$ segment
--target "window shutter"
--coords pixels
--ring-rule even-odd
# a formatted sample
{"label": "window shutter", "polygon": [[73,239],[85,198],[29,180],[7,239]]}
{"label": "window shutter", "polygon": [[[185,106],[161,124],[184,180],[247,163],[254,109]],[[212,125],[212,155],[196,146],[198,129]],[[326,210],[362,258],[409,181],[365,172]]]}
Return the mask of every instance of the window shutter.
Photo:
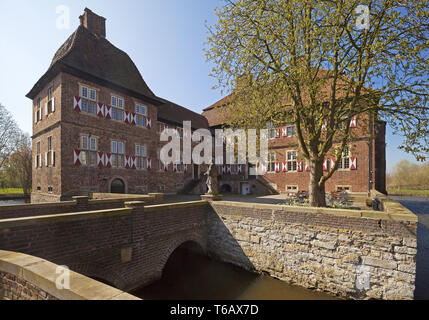
{"label": "window shutter", "polygon": [[74,165],[79,166],[81,165],[81,150],[74,150]]}
{"label": "window shutter", "polygon": [[35,168],[38,168],[38,158],[36,154],[35,161]]}
{"label": "window shutter", "polygon": [[53,151],[51,151],[51,163],[52,167],[55,167],[55,152]]}
{"label": "window shutter", "polygon": [[76,111],[80,112],[81,110],[81,98],[77,96],[75,96],[74,99],[73,104],[75,112]]}
{"label": "window shutter", "polygon": [[350,128],[356,128],[357,126],[357,116],[353,116],[350,123]]}
{"label": "window shutter", "polygon": [[286,162],[282,162],[282,170],[283,172],[287,172],[287,162],[285,161]]}
{"label": "window shutter", "polygon": [[355,157],[350,157],[349,165],[349,169],[352,170],[357,170],[357,158]]}
{"label": "window shutter", "polygon": [[302,166],[302,161],[297,161],[297,170],[298,172],[302,172],[303,171]]}
{"label": "window shutter", "polygon": [[42,119],[42,107],[39,112],[39,121],[43,120]]}
{"label": "window shutter", "polygon": [[308,163],[306,161],[305,166],[305,171],[308,172],[310,171],[310,167]]}
{"label": "window shutter", "polygon": [[37,112],[36,110],[34,118],[34,122],[37,123],[38,121],[38,117]]}
{"label": "window shutter", "polygon": [[328,160],[325,160],[323,163],[323,171],[328,171]]}
{"label": "window shutter", "polygon": [[45,105],[45,116],[49,115],[48,114],[48,102],[46,102]]}
{"label": "window shutter", "polygon": [[55,99],[53,96],[52,101],[52,112],[55,112]]}
{"label": "window shutter", "polygon": [[280,172],[280,164],[281,163],[277,162],[275,164],[275,172],[278,173]]}
{"label": "window shutter", "polygon": [[42,167],[42,157],[40,153],[39,158],[39,167]]}

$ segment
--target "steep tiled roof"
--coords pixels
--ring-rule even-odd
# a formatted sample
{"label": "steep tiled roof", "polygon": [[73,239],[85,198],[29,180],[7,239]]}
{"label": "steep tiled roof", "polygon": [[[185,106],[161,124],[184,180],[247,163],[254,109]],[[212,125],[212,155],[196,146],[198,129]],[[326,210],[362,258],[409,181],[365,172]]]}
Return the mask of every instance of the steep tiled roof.
{"label": "steep tiled roof", "polygon": [[[107,83],[119,89],[125,90],[130,94],[148,100],[156,105],[158,109],[158,119],[163,120],[181,125],[186,120],[192,121],[192,128],[208,128],[208,123],[205,117],[167,100],[156,96],[149,88],[143,79],[139,71],[129,56],[124,52],[117,48],[104,38],[92,32],[81,24],[76,30],[57,51],[47,71],[38,81],[26,96],[33,99],[48,82],[59,72],[63,71],[75,74],[82,77],[89,77],[93,80],[101,81],[102,85]],[[93,14],[88,8],[84,10]]]}
{"label": "steep tiled roof", "polygon": [[204,116],[183,107],[167,100],[160,98],[165,103],[157,107],[158,111],[158,119],[162,121],[163,120],[181,125],[183,124],[183,121],[191,121],[192,128],[210,128],[207,120]]}
{"label": "steep tiled roof", "polygon": [[224,118],[225,120],[225,112],[227,112],[227,108],[225,108],[227,104],[231,101],[231,95],[227,95],[227,96],[216,102],[210,106],[204,109],[202,114],[207,120],[210,127],[214,127],[223,125],[225,123]]}
{"label": "steep tiled roof", "polygon": [[52,76],[54,72],[66,67],[89,75],[150,98],[156,98],[143,79],[139,71],[133,62],[127,54],[113,45],[107,40],[94,34],[86,28],[80,25],[77,29],[65,42],[56,53],[47,72],[41,78],[27,95],[30,99],[34,97]]}

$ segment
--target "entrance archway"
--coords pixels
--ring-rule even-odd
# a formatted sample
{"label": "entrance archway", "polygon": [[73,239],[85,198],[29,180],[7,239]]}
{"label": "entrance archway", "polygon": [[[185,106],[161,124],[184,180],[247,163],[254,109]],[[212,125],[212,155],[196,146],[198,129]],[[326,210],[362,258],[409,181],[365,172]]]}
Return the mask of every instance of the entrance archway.
{"label": "entrance archway", "polygon": [[223,184],[220,189],[220,192],[223,193],[231,193],[232,191],[232,189],[230,185],[228,184]]}
{"label": "entrance archway", "polygon": [[111,193],[115,193],[124,194],[125,192],[125,184],[123,180],[122,179],[116,178],[111,183]]}

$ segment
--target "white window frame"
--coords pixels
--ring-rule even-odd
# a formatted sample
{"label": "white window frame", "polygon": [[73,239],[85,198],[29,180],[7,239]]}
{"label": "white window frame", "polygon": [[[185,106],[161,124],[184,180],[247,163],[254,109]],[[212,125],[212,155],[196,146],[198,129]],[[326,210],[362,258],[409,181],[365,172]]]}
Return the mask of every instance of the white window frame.
{"label": "white window frame", "polygon": [[[124,120],[124,98],[120,96],[113,94],[111,94],[111,119],[115,120],[116,121],[123,122]],[[120,114],[121,115],[120,119],[118,119],[118,115]]]}
{"label": "white window frame", "polygon": [[[125,144],[123,141],[117,140],[111,140],[110,146],[111,146],[112,167],[115,168],[124,168],[125,166]],[[122,151],[120,151],[120,146],[122,146]],[[115,148],[113,147],[115,144]]]}
{"label": "white window frame", "polygon": [[[97,90],[93,87],[87,86],[89,85],[80,84],[79,93],[80,93],[81,101],[81,111],[90,115],[97,115],[97,102],[98,94]],[[93,91],[95,95],[95,99],[90,96]],[[85,96],[84,92],[86,88],[86,94]],[[93,112],[89,112],[92,110],[93,108]]]}
{"label": "white window frame", "polygon": [[[286,153],[286,158],[287,172],[297,172],[298,170],[298,162],[297,164],[298,151],[296,150],[287,150]],[[295,153],[295,156],[293,156],[293,153]]]}
{"label": "white window frame", "polygon": [[36,164],[37,164],[36,168],[40,168],[43,167],[39,164],[41,164],[41,141],[37,141],[39,142],[36,142]]}
{"label": "white window frame", "polygon": [[[147,119],[147,115],[148,109],[146,105],[140,103],[136,103],[135,106],[136,119],[135,121],[137,126],[141,127],[146,128]],[[138,119],[143,119],[143,121],[137,120]],[[144,112],[141,111],[145,110],[144,111]]]}
{"label": "white window frame", "polygon": [[[351,156],[350,147],[348,146],[346,146],[339,161],[339,163],[338,170],[343,171],[350,171],[350,160]],[[345,165],[348,164],[347,166]]]}
{"label": "white window frame", "polygon": [[[288,192],[297,192],[299,190],[298,185],[286,185],[285,187],[285,191]],[[295,188],[293,189],[288,189],[290,188]]]}
{"label": "white window frame", "polygon": [[[81,160],[81,162],[82,166],[88,166],[93,167],[97,166],[97,154],[98,150],[99,138],[96,136],[91,135],[87,134],[82,134],[80,137]],[[93,142],[94,140],[94,144],[93,146]]]}
{"label": "white window frame", "polygon": [[[270,152],[269,150],[267,157],[267,172],[271,172],[269,173],[275,172],[276,156],[276,152]],[[274,155],[274,157],[271,156]]]}
{"label": "white window frame", "polygon": [[[140,144],[136,144],[135,147],[136,167],[137,170],[146,170],[147,168],[147,149],[146,145]],[[143,151],[144,149],[144,153]],[[140,165],[141,163],[141,167]]]}

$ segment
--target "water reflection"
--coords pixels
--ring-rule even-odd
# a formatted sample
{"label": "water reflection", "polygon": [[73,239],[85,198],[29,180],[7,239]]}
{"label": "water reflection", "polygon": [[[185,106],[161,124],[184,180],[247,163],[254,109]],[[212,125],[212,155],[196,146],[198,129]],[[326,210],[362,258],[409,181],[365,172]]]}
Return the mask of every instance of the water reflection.
{"label": "water reflection", "polygon": [[0,200],[0,206],[4,206],[20,204],[25,204],[26,202],[26,200],[24,199],[20,199],[18,200]]}
{"label": "water reflection", "polygon": [[167,263],[163,273],[163,278],[155,283],[137,290],[131,293],[143,299],[198,300],[209,300],[213,299],[220,300],[309,300],[319,300],[336,299],[328,294],[316,292],[299,287],[290,285],[282,281],[263,275],[256,275],[234,266],[209,259],[209,258],[188,251],[183,249],[178,249],[172,255]]}

